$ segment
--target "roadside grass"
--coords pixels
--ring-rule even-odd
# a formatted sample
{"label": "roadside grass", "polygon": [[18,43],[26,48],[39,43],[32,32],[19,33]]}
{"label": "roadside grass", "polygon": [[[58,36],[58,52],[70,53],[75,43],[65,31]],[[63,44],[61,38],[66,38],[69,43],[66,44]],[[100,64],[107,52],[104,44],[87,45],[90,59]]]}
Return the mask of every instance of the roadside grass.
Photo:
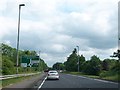
{"label": "roadside grass", "polygon": [[87,77],[96,79],[100,79],[107,80],[115,82],[120,82],[120,79],[118,74],[113,75],[109,76],[104,76],[100,77],[102,76],[90,75],[86,75],[85,73],[79,72],[62,72],[68,74],[79,75]]}
{"label": "roadside grass", "polygon": [[29,79],[34,76],[34,77],[40,75],[38,74],[34,75],[27,76],[19,77],[8,79],[0,80],[0,82],[1,84],[2,82],[1,87],[5,87],[13,84],[18,83],[27,79]]}
{"label": "roadside grass", "polygon": [[120,78],[118,78],[118,75],[114,75],[116,76],[110,76],[104,77],[101,79],[109,80],[113,81],[120,82]]}
{"label": "roadside grass", "polygon": [[110,71],[104,71],[100,74],[100,78],[107,80],[116,81],[116,82],[120,82],[120,75],[119,77],[120,73],[120,72]]}

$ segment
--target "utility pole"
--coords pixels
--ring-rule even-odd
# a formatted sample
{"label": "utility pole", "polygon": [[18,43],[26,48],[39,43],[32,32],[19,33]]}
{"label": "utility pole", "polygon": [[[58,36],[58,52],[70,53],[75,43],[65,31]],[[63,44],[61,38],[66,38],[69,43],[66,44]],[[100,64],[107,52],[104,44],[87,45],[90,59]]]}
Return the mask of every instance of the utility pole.
{"label": "utility pole", "polygon": [[38,68],[39,66],[39,72],[40,70],[40,62],[41,64],[40,59],[40,55],[41,51],[39,51],[39,64]]}
{"label": "utility pole", "polygon": [[78,50],[78,73],[79,71],[79,46],[76,46]]}

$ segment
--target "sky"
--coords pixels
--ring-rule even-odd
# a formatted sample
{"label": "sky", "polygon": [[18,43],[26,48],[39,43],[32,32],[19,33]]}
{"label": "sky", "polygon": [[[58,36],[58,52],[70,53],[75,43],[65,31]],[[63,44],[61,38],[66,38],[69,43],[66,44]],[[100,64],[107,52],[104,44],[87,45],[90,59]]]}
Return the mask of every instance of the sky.
{"label": "sky", "polygon": [[85,56],[87,61],[88,60],[89,60],[91,56],[96,55],[102,60],[106,58],[110,58],[110,55],[112,55],[114,51],[118,50],[118,1],[120,0],[0,0],[0,38],[1,42],[9,45],[16,48],[17,38],[18,22],[18,18],[19,4],[25,4],[25,6],[21,7],[20,36],[20,44],[19,48],[22,50],[34,50],[39,53],[40,50],[41,52],[41,58],[46,62],[48,66],[52,66],[54,63],[59,62],[64,62],[71,53],[76,46],[79,46],[80,50],[79,51],[80,56],[81,54]]}

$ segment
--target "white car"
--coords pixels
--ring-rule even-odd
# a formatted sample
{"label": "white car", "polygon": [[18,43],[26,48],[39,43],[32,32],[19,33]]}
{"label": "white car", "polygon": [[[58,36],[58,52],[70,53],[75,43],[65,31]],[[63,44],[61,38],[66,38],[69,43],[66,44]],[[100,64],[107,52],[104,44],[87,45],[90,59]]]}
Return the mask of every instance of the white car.
{"label": "white car", "polygon": [[54,70],[51,70],[48,72],[47,79],[58,79],[59,81],[59,73],[58,72]]}

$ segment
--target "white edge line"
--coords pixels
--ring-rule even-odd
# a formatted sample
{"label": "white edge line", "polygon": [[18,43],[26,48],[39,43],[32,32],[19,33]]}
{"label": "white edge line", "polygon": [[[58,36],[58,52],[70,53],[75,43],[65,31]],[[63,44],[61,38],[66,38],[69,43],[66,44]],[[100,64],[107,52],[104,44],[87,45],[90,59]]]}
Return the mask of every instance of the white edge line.
{"label": "white edge line", "polygon": [[40,85],[37,90],[39,90],[42,86],[47,78],[46,76]]}
{"label": "white edge line", "polygon": [[104,80],[98,79],[94,79],[94,80],[103,82],[108,83],[118,84],[119,83],[115,82]]}
{"label": "white edge line", "polygon": [[118,83],[105,80],[97,79],[87,77],[75,75],[67,74],[68,75],[75,76],[88,79],[99,81],[107,83],[119,84]]}

